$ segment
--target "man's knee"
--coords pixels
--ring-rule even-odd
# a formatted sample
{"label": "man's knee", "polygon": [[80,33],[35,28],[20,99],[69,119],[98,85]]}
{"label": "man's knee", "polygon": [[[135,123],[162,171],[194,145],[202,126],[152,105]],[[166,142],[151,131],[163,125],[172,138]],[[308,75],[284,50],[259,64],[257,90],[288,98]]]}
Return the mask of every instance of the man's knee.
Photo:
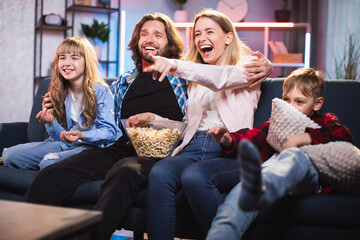
{"label": "man's knee", "polygon": [[138,175],[142,174],[141,173],[141,165],[137,160],[137,158],[126,158],[122,159],[114,165],[114,167],[108,172],[111,174],[127,174],[134,173]]}

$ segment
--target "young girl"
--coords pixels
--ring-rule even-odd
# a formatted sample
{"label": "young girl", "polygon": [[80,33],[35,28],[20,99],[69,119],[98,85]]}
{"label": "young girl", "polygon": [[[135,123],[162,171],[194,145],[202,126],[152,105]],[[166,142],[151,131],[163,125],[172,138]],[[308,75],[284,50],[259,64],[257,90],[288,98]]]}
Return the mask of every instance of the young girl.
{"label": "young girl", "polygon": [[[252,128],[254,114],[260,95],[260,87],[257,81],[264,79],[271,71],[271,64],[264,64],[261,70],[253,69],[254,72],[260,72],[249,81],[249,73],[244,69],[245,64],[254,66],[258,57],[252,56],[252,51],[239,38],[230,20],[222,13],[208,9],[199,13],[195,18],[190,51],[185,62],[156,56],[151,57],[154,63],[150,69],[160,73],[160,81],[169,72],[190,82],[188,88],[188,98],[185,121],[189,124],[185,131],[182,144],[174,151],[173,156],[157,162],[150,172],[147,202],[147,230],[149,239],[174,239],[176,222],[175,194],[182,186],[195,217],[202,237],[205,237],[218,206],[222,203],[220,192],[229,191],[237,184],[239,177],[239,166],[236,160],[228,158],[217,144],[207,132],[211,127],[224,125],[231,129],[239,129],[245,126]],[[159,118],[148,114],[148,118]],[[268,61],[259,54],[262,61]],[[144,115],[134,116],[141,119]]]}
{"label": "young girl", "polygon": [[49,136],[49,138],[43,142],[35,142],[17,145],[3,150],[3,157],[4,165],[8,167],[15,168],[37,170],[41,169],[49,165],[60,161],[83,150],[95,147],[104,147],[112,144],[121,136],[121,132],[115,123],[114,114],[113,116],[114,104],[113,97],[109,88],[100,77],[97,58],[93,48],[89,41],[85,38],[70,37],[62,41],[57,50],[52,64],[53,74],[49,95],[51,99],[53,107],[52,109],[43,108],[36,116],[39,121],[44,123]]}

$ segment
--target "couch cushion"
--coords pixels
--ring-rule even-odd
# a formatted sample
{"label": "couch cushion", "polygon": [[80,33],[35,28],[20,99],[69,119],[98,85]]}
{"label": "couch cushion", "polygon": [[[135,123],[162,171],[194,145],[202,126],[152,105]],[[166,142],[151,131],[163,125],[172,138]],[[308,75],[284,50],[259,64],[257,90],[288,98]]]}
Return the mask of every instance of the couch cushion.
{"label": "couch cushion", "polygon": [[278,201],[273,205],[261,211],[257,222],[262,223],[270,223],[275,224],[275,223],[307,225],[312,225],[333,227],[360,228],[360,208],[353,204],[360,202],[360,196],[330,194],[325,196],[315,195],[303,197],[287,197]]}
{"label": "couch cushion", "polygon": [[49,77],[48,79],[44,79],[40,84],[36,94],[34,98],[34,102],[32,108],[30,116],[27,130],[28,142],[40,142],[45,140],[48,136],[48,135],[43,123],[40,123],[36,118],[37,113],[42,110],[42,105],[43,97],[47,91],[48,91],[51,80]]}
{"label": "couch cushion", "polygon": [[[24,195],[27,189],[31,184],[37,173],[36,171],[17,169],[0,166],[0,179],[1,199],[18,200],[22,200],[17,197],[15,199],[11,199],[11,195],[16,194],[22,196]],[[75,192],[70,200],[64,205],[69,206],[92,205],[91,208],[96,203],[97,199],[98,191],[103,181],[99,180],[97,181],[93,181],[87,182],[79,186],[79,187]]]}
{"label": "couch cushion", "polygon": [[254,127],[258,126],[270,119],[271,111],[272,99],[276,97],[278,98],[282,98],[282,86],[284,79],[278,78],[280,79],[268,79],[261,83],[261,94],[257,109],[255,113],[254,122]]}
{"label": "couch cushion", "polygon": [[23,195],[32,182],[37,172],[36,171],[17,169],[0,166],[0,189],[11,192],[12,193],[22,194]]}
{"label": "couch cushion", "polygon": [[278,98],[273,98],[272,103],[271,122],[266,140],[274,149],[280,152],[287,141],[289,137],[300,133],[304,133],[307,127],[314,128],[319,128],[321,127],[317,124],[307,116],[298,110],[293,106],[282,100]]}
{"label": "couch cushion", "polygon": [[334,113],[339,119],[342,124],[347,126],[354,137],[353,141],[354,145],[360,148],[360,110],[360,80],[326,80],[323,95],[325,100],[323,106],[320,111],[323,113],[328,113],[326,112]]}

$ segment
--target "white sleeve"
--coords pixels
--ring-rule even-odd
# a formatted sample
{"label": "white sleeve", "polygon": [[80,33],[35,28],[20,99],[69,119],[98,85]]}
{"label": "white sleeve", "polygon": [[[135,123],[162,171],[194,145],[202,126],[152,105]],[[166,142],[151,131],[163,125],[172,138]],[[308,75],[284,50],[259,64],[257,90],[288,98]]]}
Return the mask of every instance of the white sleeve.
{"label": "white sleeve", "polygon": [[257,57],[253,56],[246,56],[242,57],[236,65],[229,65],[221,66],[204,64],[194,63],[190,61],[183,61],[177,60],[177,70],[174,75],[189,81],[195,82],[206,87],[214,91],[217,91],[231,89],[246,87],[252,84],[245,79],[251,74],[246,72],[243,65],[249,63],[257,61]]}

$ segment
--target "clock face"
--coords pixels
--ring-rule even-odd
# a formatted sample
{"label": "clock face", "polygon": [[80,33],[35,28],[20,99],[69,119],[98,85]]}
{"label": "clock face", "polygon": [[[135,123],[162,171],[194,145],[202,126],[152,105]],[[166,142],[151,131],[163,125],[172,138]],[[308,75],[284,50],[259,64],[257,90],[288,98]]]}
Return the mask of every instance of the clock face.
{"label": "clock face", "polygon": [[235,21],[233,22],[238,22],[243,20],[247,14],[248,10],[248,4],[247,0],[219,0],[215,9],[223,13],[231,19],[229,20]]}

